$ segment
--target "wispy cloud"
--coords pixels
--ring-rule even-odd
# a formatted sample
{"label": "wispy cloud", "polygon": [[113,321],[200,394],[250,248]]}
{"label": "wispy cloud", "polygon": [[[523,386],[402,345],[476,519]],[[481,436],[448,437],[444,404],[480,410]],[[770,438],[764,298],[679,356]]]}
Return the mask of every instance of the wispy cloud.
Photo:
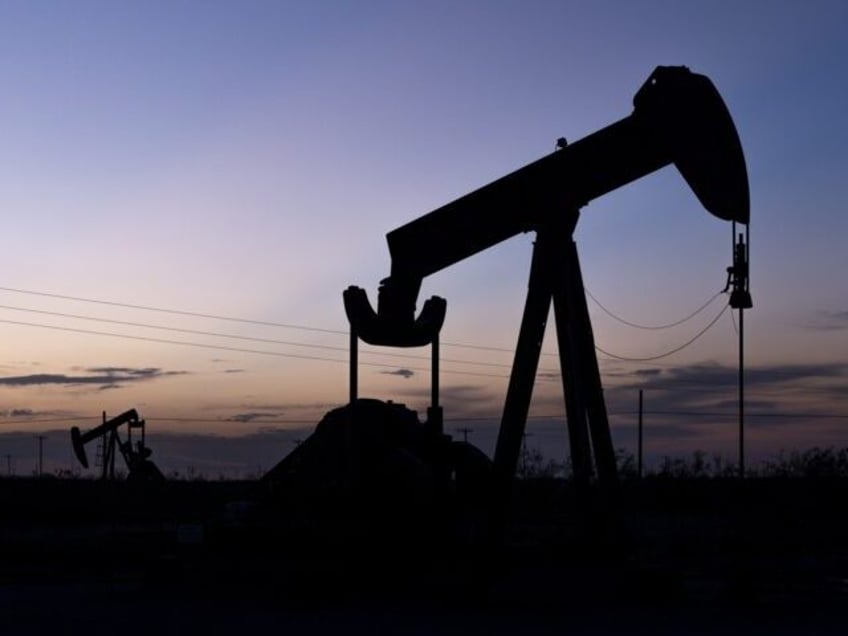
{"label": "wispy cloud", "polygon": [[390,375],[399,376],[407,379],[415,375],[415,371],[405,368],[400,368],[395,370],[389,371],[381,371],[380,373],[384,375]]}
{"label": "wispy cloud", "polygon": [[[489,416],[499,417],[499,412],[502,407],[503,397],[498,391],[487,386],[471,385],[453,385],[447,384],[440,387],[439,399],[444,409],[446,417],[457,418]],[[397,391],[404,399],[413,402],[430,404],[431,390],[428,386],[411,386]]]}
{"label": "wispy cloud", "polygon": [[[736,408],[735,393],[738,387],[738,368],[732,366],[699,364],[682,367],[656,369],[648,373],[641,369],[629,375],[630,382],[609,387],[604,391],[611,410],[633,410],[636,399],[636,391],[640,389],[645,391],[646,407],[656,411],[723,412]],[[820,363],[759,366],[746,369],[745,384],[748,395],[746,401],[750,409],[763,413],[776,413],[799,408],[791,403],[798,400],[801,410],[808,411],[817,404],[830,404],[844,394],[844,385],[848,377],[848,363]],[[627,374],[616,374],[616,380],[627,379]]]}
{"label": "wispy cloud", "polygon": [[101,389],[114,389],[128,383],[147,381],[186,374],[186,371],[165,371],[159,368],[148,367],[142,368],[116,367],[93,367],[80,370],[80,374],[48,373],[0,377],[0,386],[12,387],[16,388],[20,387],[54,385],[65,386],[96,385]]}
{"label": "wispy cloud", "polygon": [[18,407],[16,408],[0,410],[0,417],[16,418],[27,419],[37,417],[46,417],[69,416],[69,411],[54,410],[40,410],[29,408]]}
{"label": "wispy cloud", "polygon": [[848,311],[844,310],[821,310],[815,313],[814,318],[805,325],[809,329],[820,331],[825,331],[848,330]]}
{"label": "wispy cloud", "polygon": [[[738,380],[738,367],[716,364],[696,364],[694,365],[656,369],[639,369],[628,374],[620,373],[616,376],[620,378],[631,377],[638,388],[665,389],[687,386],[716,387],[721,386],[735,386]],[[769,386],[821,379],[848,378],[848,363],[834,362],[826,363],[791,364],[748,367],[745,371],[746,385],[751,386]]]}
{"label": "wispy cloud", "polygon": [[248,423],[257,420],[275,418],[280,416],[279,414],[270,412],[258,412],[255,411],[251,412],[240,413],[229,417],[225,421],[244,423]]}
{"label": "wispy cloud", "polygon": [[633,375],[640,376],[656,376],[661,374],[662,370],[657,368],[646,368],[644,369],[638,369],[632,373]]}

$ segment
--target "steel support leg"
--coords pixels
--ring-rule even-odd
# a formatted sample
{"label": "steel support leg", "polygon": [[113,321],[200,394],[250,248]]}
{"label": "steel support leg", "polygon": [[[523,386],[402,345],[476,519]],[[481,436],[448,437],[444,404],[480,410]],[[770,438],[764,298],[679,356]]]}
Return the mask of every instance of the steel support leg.
{"label": "steel support leg", "polygon": [[594,341],[576,248],[566,222],[560,226],[539,230],[534,248],[528,291],[494,458],[497,497],[505,500],[516,471],[549,311],[553,299],[569,437],[575,483],[584,491],[592,476],[593,457],[599,481],[605,486],[617,482],[615,457],[604,398]]}
{"label": "steel support leg", "polygon": [[569,296],[563,277],[559,277],[557,288],[554,294],[554,310],[561,374],[567,421],[567,425],[572,463],[573,478],[579,491],[584,491],[589,484],[592,474],[592,455],[589,442],[588,425],[586,417],[585,386],[580,363],[579,349],[579,332],[573,310],[573,301]]}
{"label": "steel support leg", "polygon": [[597,473],[600,484],[605,487],[612,486],[617,480],[617,472],[615,454],[611,435],[590,317],[588,310],[578,256],[575,243],[570,239],[564,251],[567,266],[564,271],[567,277],[569,288],[569,302],[577,339],[577,356],[580,368],[582,396],[586,411]]}
{"label": "steel support leg", "polygon": [[533,390],[552,294],[550,282],[550,247],[546,236],[539,232],[533,252],[533,257],[526,301],[506,397],[495,453],[494,462],[497,496],[506,499],[515,474]]}

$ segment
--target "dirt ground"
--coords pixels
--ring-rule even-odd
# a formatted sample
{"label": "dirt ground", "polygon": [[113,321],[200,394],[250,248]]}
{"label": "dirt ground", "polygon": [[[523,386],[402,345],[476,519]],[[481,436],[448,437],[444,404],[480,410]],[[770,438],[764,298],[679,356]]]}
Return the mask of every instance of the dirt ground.
{"label": "dirt ground", "polygon": [[683,634],[843,634],[848,620],[848,484],[838,481],[772,480],[650,480],[623,484],[614,505],[581,504],[566,482],[540,481],[518,483],[503,536],[493,543],[471,509],[451,507],[449,511],[381,501],[379,509],[268,496],[254,482],[174,482],[145,492],[124,484],[51,480],[0,480],[0,629],[8,634],[81,633],[228,633],[247,630],[297,630],[306,633],[377,630],[385,633],[440,634],[464,633]]}

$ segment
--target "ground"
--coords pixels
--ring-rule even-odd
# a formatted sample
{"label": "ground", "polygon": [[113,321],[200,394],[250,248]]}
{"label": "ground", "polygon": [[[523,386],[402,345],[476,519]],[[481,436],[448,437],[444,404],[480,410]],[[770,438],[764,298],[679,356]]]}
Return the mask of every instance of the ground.
{"label": "ground", "polygon": [[6,633],[86,632],[159,633],[297,629],[317,633],[379,628],[386,633],[552,633],[751,634],[842,633],[848,589],[848,483],[843,480],[765,479],[654,479],[624,482],[615,502],[601,505],[596,497],[581,504],[567,482],[555,480],[518,481],[502,541],[491,543],[468,508],[439,511],[435,505],[346,505],[324,494],[322,501],[291,501],[256,482],[172,482],[147,490],[136,485],[75,480],[0,480],[0,558],[0,612]]}

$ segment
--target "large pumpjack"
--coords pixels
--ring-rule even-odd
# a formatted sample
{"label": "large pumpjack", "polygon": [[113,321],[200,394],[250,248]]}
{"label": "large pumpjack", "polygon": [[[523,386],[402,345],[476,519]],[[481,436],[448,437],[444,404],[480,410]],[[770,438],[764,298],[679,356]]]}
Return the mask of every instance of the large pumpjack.
{"label": "large pumpjack", "polygon": [[[409,491],[405,484],[431,484],[437,492],[466,492],[465,503],[479,503],[481,491],[489,494],[497,527],[517,467],[548,315],[553,302],[574,481],[581,494],[596,482],[603,493],[615,492],[617,469],[592,330],[573,234],[584,204],[672,163],[676,166],[706,210],[722,220],[745,224],[749,222],[749,193],[745,161],[734,123],[712,81],[683,67],[658,67],[635,95],[633,114],[570,145],[561,139],[556,151],[387,234],[391,261],[391,275],[380,283],[376,312],[363,289],[352,285],[343,292],[344,304],[350,327],[350,403],[328,414],[310,438],[265,476],[270,482],[291,485],[294,491],[309,491],[319,485],[346,491],[373,493],[378,485]],[[516,235],[530,230],[536,233],[527,295],[492,466],[482,452],[453,441],[443,433],[443,415],[439,400],[439,335],[446,316],[446,300],[431,296],[416,317],[416,305],[423,278]],[[431,403],[424,423],[412,412],[395,405],[361,398],[358,394],[358,340],[377,346],[432,347]]]}
{"label": "large pumpjack", "polygon": [[[107,421],[104,411],[102,424],[84,433],[76,426],[71,428],[71,437],[74,453],[83,467],[88,468],[89,464],[85,449],[86,443],[99,438],[101,443],[99,461],[102,470],[101,480],[115,479],[115,466],[116,452],[120,452],[126,464],[128,481],[164,481],[164,476],[157,466],[149,459],[152,452],[146,445],[145,428],[145,421],[140,419],[135,409],[131,409]],[[126,424],[126,439],[120,438],[119,429]],[[139,438],[133,441],[133,430],[138,432]]]}
{"label": "large pumpjack", "polygon": [[615,456],[576,247],[572,238],[582,207],[592,200],[670,164],[675,165],[705,209],[718,218],[747,225],[749,221],[749,189],[744,156],[734,123],[718,91],[706,76],[693,73],[686,67],[657,67],[635,96],[633,114],[570,145],[561,138],[556,151],[387,234],[392,274],[380,283],[376,312],[363,289],[351,285],[343,294],[351,331],[351,404],[357,400],[357,340],[373,345],[401,347],[433,346],[433,404],[429,412],[429,427],[441,431],[442,414],[438,402],[438,337],[445,317],[446,301],[436,296],[426,301],[418,318],[414,313],[423,278],[524,231],[536,232],[527,296],[494,457],[495,491],[505,497],[516,470],[550,306],[553,302],[574,479],[578,487],[585,487],[595,476],[601,485],[613,486],[617,479]]}

